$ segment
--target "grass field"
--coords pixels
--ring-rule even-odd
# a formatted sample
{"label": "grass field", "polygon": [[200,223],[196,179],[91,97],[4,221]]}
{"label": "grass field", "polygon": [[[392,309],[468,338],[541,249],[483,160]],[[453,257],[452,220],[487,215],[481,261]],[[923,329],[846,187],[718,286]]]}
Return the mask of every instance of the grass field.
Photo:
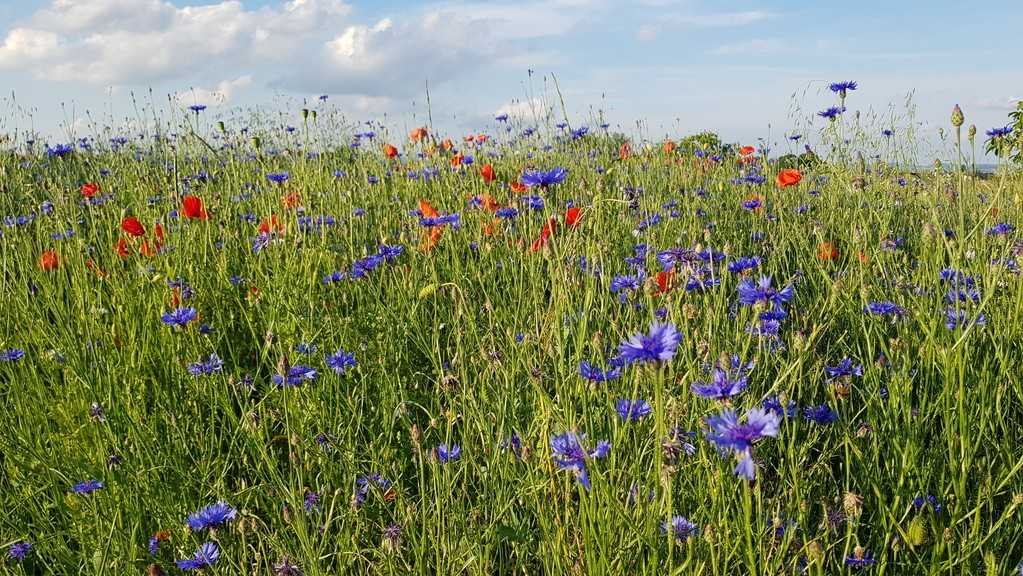
{"label": "grass field", "polygon": [[343,122],[325,109],[296,116],[295,126],[224,124],[197,108],[141,135],[105,133],[63,148],[18,142],[0,158],[0,323],[0,539],[3,574],[302,574],[1011,574],[1022,557],[1023,287],[1018,273],[1021,178],[1006,169],[980,180],[946,159],[942,170],[914,176],[892,164],[902,136],[860,127],[850,114],[815,120],[795,149],[811,138],[825,162],[805,155],[786,171],[763,150],[655,142],[627,144],[604,128],[495,121],[470,141]]}

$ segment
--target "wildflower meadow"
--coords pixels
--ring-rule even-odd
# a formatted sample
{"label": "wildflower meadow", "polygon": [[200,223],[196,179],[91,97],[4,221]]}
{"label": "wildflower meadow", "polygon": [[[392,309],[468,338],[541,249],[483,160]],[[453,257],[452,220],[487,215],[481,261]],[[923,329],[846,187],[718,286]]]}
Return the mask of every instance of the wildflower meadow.
{"label": "wildflower meadow", "polygon": [[[495,117],[469,135],[350,119],[325,96],[274,116],[223,116],[196,104],[123,132],[107,129],[63,142],[10,137],[0,158],[0,540],[0,574],[179,574],[307,576],[343,574],[744,574],[1018,574],[1023,556],[1023,337],[1021,109],[1002,126],[976,129],[957,105],[944,123],[947,144],[933,166],[917,167],[907,123],[858,115],[856,96],[871,87],[849,81],[823,86],[808,112],[772,141],[726,143],[711,132],[642,139],[613,130],[601,116]],[[999,164],[990,172],[977,169],[986,150]]]}

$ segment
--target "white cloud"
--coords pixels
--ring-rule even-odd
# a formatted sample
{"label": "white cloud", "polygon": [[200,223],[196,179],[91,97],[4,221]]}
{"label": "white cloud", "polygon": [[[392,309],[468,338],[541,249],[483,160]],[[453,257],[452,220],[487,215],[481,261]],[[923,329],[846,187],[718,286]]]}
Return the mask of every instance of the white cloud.
{"label": "white cloud", "polygon": [[748,41],[722,45],[712,50],[711,54],[724,56],[731,55],[750,56],[755,55],[776,54],[785,52],[790,49],[789,45],[784,41],[776,39],[752,39]]}
{"label": "white cloud", "polygon": [[56,34],[48,31],[28,28],[15,28],[9,32],[0,47],[0,67],[13,67],[25,65],[32,65],[37,62],[49,58],[58,51],[59,38]]}
{"label": "white cloud", "polygon": [[226,0],[198,6],[178,7],[165,0],[52,0],[50,5],[31,16],[32,27],[11,29],[0,45],[0,67],[26,69],[38,77],[62,81],[80,81],[107,84],[141,84],[208,72],[213,68],[245,65],[289,58],[308,40],[319,38],[343,22],[351,8],[341,0],[292,0],[276,8],[247,9],[240,0]]}
{"label": "white cloud", "polygon": [[701,14],[681,14],[667,15],[666,20],[683,25],[701,27],[722,27],[743,26],[763,21],[772,17],[771,13],[763,11],[744,11],[740,12],[728,12]]}
{"label": "white cloud", "polygon": [[249,87],[252,83],[252,78],[249,74],[235,79],[222,81],[215,87],[211,89],[195,88],[176,94],[174,99],[179,103],[186,106],[195,104],[208,105],[222,105],[230,102],[237,93]]}
{"label": "white cloud", "polygon": [[1016,109],[1018,103],[1023,101],[1023,98],[1019,97],[996,97],[994,98],[984,98],[977,101],[976,106],[984,110],[1005,111]]}
{"label": "white cloud", "polygon": [[494,116],[505,114],[511,119],[537,122],[543,119],[549,115],[552,108],[550,104],[542,98],[535,97],[525,100],[514,100],[503,105],[494,112]]}

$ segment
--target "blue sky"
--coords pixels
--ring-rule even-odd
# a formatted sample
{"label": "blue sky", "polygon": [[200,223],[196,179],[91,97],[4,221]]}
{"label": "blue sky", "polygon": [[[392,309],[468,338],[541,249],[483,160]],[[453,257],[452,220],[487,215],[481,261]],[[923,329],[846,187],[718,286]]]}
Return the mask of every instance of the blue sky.
{"label": "blue sky", "polygon": [[160,109],[204,102],[214,115],[261,104],[296,112],[302,100],[325,94],[353,119],[384,119],[401,129],[424,122],[424,86],[429,79],[435,126],[454,132],[485,126],[498,111],[508,112],[528,123],[557,101],[549,77],[556,75],[573,122],[582,125],[598,110],[615,127],[654,140],[710,128],[732,140],[779,139],[787,131],[813,131],[803,123],[813,112],[835,103],[825,86],[836,80],[857,80],[861,88],[850,97],[849,107],[880,123],[908,127],[905,101],[912,92],[918,138],[932,144],[956,102],[981,130],[1003,124],[1014,99],[1023,98],[1023,79],[1010,23],[1023,21],[1023,1],[990,1],[975,9],[961,2],[903,0],[847,2],[779,0],[523,0],[518,2],[359,0],[9,0],[0,5],[0,73],[24,112],[15,112],[10,95],[0,101],[1,131],[34,128],[60,138],[62,127],[86,132],[90,120],[117,125],[132,115],[131,93],[144,94],[151,88]]}

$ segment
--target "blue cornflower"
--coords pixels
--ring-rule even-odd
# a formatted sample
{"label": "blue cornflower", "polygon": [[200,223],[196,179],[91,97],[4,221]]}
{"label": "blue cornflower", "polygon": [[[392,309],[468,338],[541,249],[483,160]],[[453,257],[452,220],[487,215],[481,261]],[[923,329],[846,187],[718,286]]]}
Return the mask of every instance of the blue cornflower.
{"label": "blue cornflower", "polygon": [[977,326],[982,326],[986,325],[986,316],[983,314],[977,314],[972,320],[967,312],[950,307],[945,310],[945,325],[950,331],[960,327],[964,328],[970,325],[971,323]]}
{"label": "blue cornflower", "polygon": [[325,363],[339,375],[345,375],[348,369],[357,366],[358,363],[353,353],[346,352],[342,349],[338,349],[338,351],[334,354],[326,356]]}
{"label": "blue cornflower", "polygon": [[527,205],[530,209],[539,211],[545,209],[545,203],[543,198],[534,194],[529,196],[524,196],[521,200],[527,203]]}
{"label": "blue cornflower", "polygon": [[456,444],[449,445],[447,444],[440,444],[436,447],[435,454],[439,463],[446,463],[456,461],[460,458],[461,448]]}
{"label": "blue cornflower", "polygon": [[637,230],[643,231],[660,223],[662,220],[661,214],[658,212],[654,212],[654,213],[640,221],[637,225]]}
{"label": "blue cornflower", "polygon": [[737,355],[733,355],[730,359],[726,357],[717,363],[712,372],[712,379],[710,383],[696,382],[691,386],[693,393],[704,398],[719,400],[727,400],[743,391],[748,386],[748,376],[754,366],[752,362],[743,364]]}
{"label": "blue cornflower", "polygon": [[81,481],[72,486],[71,491],[76,494],[88,495],[104,487],[104,483],[95,479],[91,479],[89,480]]}
{"label": "blue cornflower", "polygon": [[305,381],[311,381],[316,379],[317,372],[314,368],[303,365],[294,365],[289,368],[286,375],[274,374],[270,380],[279,387],[292,387],[300,385]]}
{"label": "blue cornflower", "polygon": [[833,106],[817,113],[818,116],[825,118],[831,121],[835,120],[845,111],[845,107],[837,107]]}
{"label": "blue cornflower", "polygon": [[839,416],[826,404],[821,404],[816,406],[808,406],[804,408],[804,418],[809,421],[822,425],[827,425],[833,423],[838,420]]}
{"label": "blue cornflower", "polygon": [[759,198],[752,198],[742,201],[741,205],[744,209],[752,211],[761,208],[763,204],[762,200]]}
{"label": "blue cornflower", "polygon": [[191,571],[201,569],[212,565],[219,559],[220,553],[219,549],[216,543],[212,542],[206,542],[197,549],[192,558],[179,560],[176,563],[179,569],[186,571]]}
{"label": "blue cornflower", "polygon": [[574,140],[580,139],[587,135],[589,130],[587,126],[583,126],[571,131],[571,138]]}
{"label": "blue cornflower", "polygon": [[220,527],[235,519],[238,511],[222,500],[201,509],[198,511],[187,516],[186,523],[193,532],[199,532],[203,530]]}
{"label": "blue cornflower", "polygon": [[657,253],[656,257],[663,269],[667,270],[680,263],[691,262],[699,258],[694,250],[686,248],[669,248]]}
{"label": "blue cornflower", "polygon": [[862,365],[854,364],[852,359],[845,357],[836,366],[825,366],[824,370],[828,379],[833,379],[856,376],[859,377],[863,375],[863,369]]}
{"label": "blue cornflower", "polygon": [[315,353],[317,349],[316,345],[312,343],[301,342],[295,345],[295,352],[299,354],[308,354]]}
{"label": "blue cornflower", "polygon": [[776,414],[780,417],[794,417],[798,409],[795,400],[789,400],[787,405],[783,406],[781,400],[776,396],[771,396],[764,399],[761,405],[764,411]]}
{"label": "blue cornflower", "polygon": [[756,465],[752,458],[752,447],[761,438],[777,436],[781,417],[777,414],[755,407],[746,413],[746,424],[740,424],[734,410],[728,409],[719,414],[705,419],[709,428],[704,435],[723,452],[732,452],[740,459],[733,471],[736,475],[750,481],[755,479]]}
{"label": "blue cornflower", "polygon": [[14,362],[24,358],[25,354],[25,350],[18,348],[13,348],[5,350],[0,350],[0,362]]}
{"label": "blue cornflower", "polygon": [[557,167],[546,171],[528,170],[522,174],[520,179],[521,183],[528,187],[547,187],[562,183],[568,175],[568,169],[561,167]]}
{"label": "blue cornflower", "polygon": [[872,553],[871,553],[860,546],[855,546],[853,555],[845,558],[844,563],[848,566],[855,568],[865,568],[873,565],[877,562]]}
{"label": "blue cornflower", "polygon": [[552,449],[554,462],[559,469],[573,471],[577,479],[586,489],[590,488],[587,466],[587,461],[591,459],[602,459],[609,454],[611,447],[610,443],[606,441],[600,441],[592,451],[588,451],[583,447],[582,442],[585,436],[570,431],[551,438],[550,443]]}
{"label": "blue cornflower", "polygon": [[389,491],[391,487],[392,482],[376,472],[360,476],[356,480],[356,487],[353,496],[353,504],[357,507],[365,502],[371,488],[374,485],[385,492]]}
{"label": "blue cornflower", "polygon": [[262,232],[252,238],[252,251],[254,254],[258,254],[270,244],[274,239],[276,235],[270,232]]}
{"label": "blue cornflower", "polygon": [[905,309],[891,302],[885,301],[877,301],[868,303],[864,310],[866,314],[893,316],[901,316],[905,314]]}
{"label": "blue cornflower", "polygon": [[699,529],[697,525],[683,516],[673,516],[670,520],[662,523],[661,528],[662,533],[672,535],[676,540],[685,541],[689,538],[699,534]]}
{"label": "blue cornflower", "polygon": [[844,81],[830,84],[829,89],[833,92],[839,94],[840,98],[845,98],[847,91],[852,91],[856,90],[858,86],[855,81]]}
{"label": "blue cornflower", "polygon": [[740,274],[753,269],[759,267],[761,263],[761,258],[757,256],[751,257],[741,257],[736,259],[729,263],[727,267],[728,271],[734,274]]}
{"label": "blue cornflower", "polygon": [[635,334],[620,344],[618,350],[622,359],[626,364],[654,362],[668,362],[673,358],[682,337],[672,323],[652,323],[647,334],[639,333]]}
{"label": "blue cornflower", "polygon": [[503,113],[496,116],[495,115],[495,120],[499,122],[507,122],[509,118],[508,114]]}
{"label": "blue cornflower", "polygon": [[585,360],[579,364],[579,373],[586,380],[597,383],[615,380],[620,377],[621,371],[621,367],[613,367],[606,371],[602,371]]}
{"label": "blue cornflower", "polygon": [[197,105],[193,105],[189,106],[189,109],[197,114],[202,111],[204,111],[207,107],[206,105],[196,104]]}
{"label": "blue cornflower", "polygon": [[640,399],[633,400],[629,399],[617,399],[615,406],[615,410],[621,419],[628,421],[637,421],[644,418],[652,413],[652,408],[649,403],[644,400]]}
{"label": "blue cornflower", "polygon": [[610,284],[610,291],[615,294],[619,294],[619,298],[624,301],[626,293],[639,290],[643,281],[643,275],[640,273],[635,275],[623,275],[613,277]]}
{"label": "blue cornflower", "polygon": [[31,543],[27,541],[17,541],[10,545],[8,552],[8,557],[16,561],[23,561],[32,547]]}
{"label": "blue cornflower", "polygon": [[196,309],[192,307],[180,307],[172,311],[164,313],[161,317],[163,323],[170,326],[184,326],[196,319],[197,313]]}
{"label": "blue cornflower", "polygon": [[1013,129],[1011,126],[1007,126],[1003,127],[998,127],[990,129],[986,131],[987,136],[993,139],[996,138],[1002,138],[1008,136],[1012,133]]}
{"label": "blue cornflower", "polygon": [[161,541],[158,535],[150,536],[147,546],[148,553],[152,556],[156,556],[159,551],[159,547]]}
{"label": "blue cornflower", "polygon": [[391,263],[404,252],[404,246],[400,245],[381,245],[378,250],[378,255],[383,257],[387,263]]}
{"label": "blue cornflower", "polygon": [[762,276],[755,285],[752,280],[745,278],[741,280],[738,289],[739,301],[741,305],[751,306],[758,303],[769,303],[779,306],[789,301],[793,295],[793,289],[791,285],[787,286],[781,290],[777,290],[772,287],[772,279],[768,276]]}
{"label": "blue cornflower", "polygon": [[48,157],[58,157],[58,158],[66,156],[72,153],[75,147],[71,144],[58,144],[52,147],[47,146],[47,153],[46,151]]}
{"label": "blue cornflower", "polygon": [[290,175],[286,170],[281,172],[271,172],[266,175],[267,180],[273,183],[282,184],[289,179]]}
{"label": "blue cornflower", "polygon": [[937,514],[941,513],[943,509],[942,505],[935,496],[929,494],[925,496],[917,496],[913,502],[913,507],[918,510],[922,508],[929,507]]}
{"label": "blue cornflower", "polygon": [[203,376],[221,372],[223,368],[223,362],[216,353],[212,353],[207,360],[193,363],[190,363],[187,368],[189,373],[193,376]]}
{"label": "blue cornflower", "polygon": [[435,227],[447,225],[458,225],[460,221],[460,216],[457,212],[452,214],[443,215],[436,217],[420,217],[420,225],[424,227]]}
{"label": "blue cornflower", "polygon": [[498,218],[507,219],[514,219],[518,214],[518,210],[513,207],[502,207],[495,212],[495,214]]}
{"label": "blue cornflower", "polygon": [[746,413],[746,424],[739,424],[736,412],[731,409],[727,409],[715,416],[708,417],[706,421],[709,428],[704,435],[722,450],[731,450],[737,453],[749,451],[757,441],[763,438],[777,436],[780,420],[780,415],[758,408],[753,408]]}
{"label": "blue cornflower", "polygon": [[992,236],[1003,235],[1007,235],[1013,232],[1015,228],[1012,224],[1006,222],[1002,222],[993,226],[987,230],[987,235]]}

